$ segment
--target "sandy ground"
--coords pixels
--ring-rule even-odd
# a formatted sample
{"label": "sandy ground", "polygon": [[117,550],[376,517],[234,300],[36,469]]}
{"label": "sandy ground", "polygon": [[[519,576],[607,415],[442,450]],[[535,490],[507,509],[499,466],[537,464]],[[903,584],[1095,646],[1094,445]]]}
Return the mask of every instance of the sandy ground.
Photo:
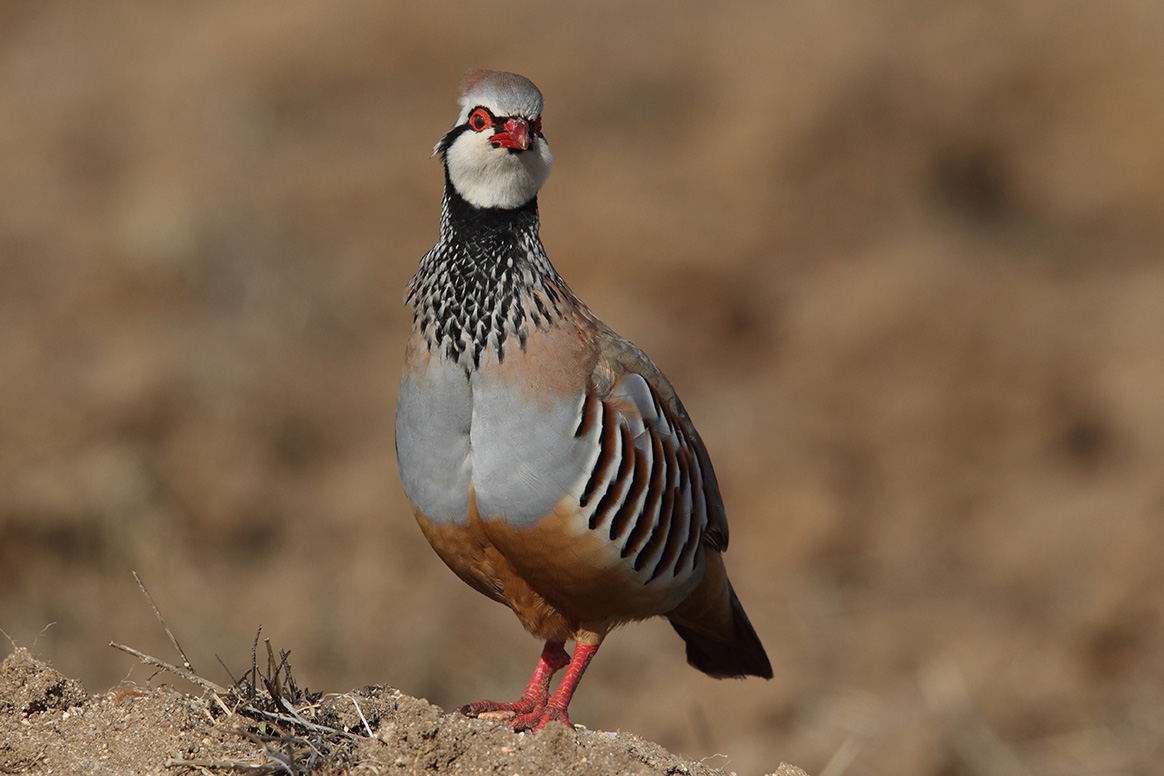
{"label": "sandy ground", "polygon": [[442,175],[430,147],[455,119],[454,85],[474,65],[518,70],[542,87],[555,168],[541,198],[544,242],[559,271],[603,319],[644,348],[673,380],[710,449],[731,518],[730,574],[775,665],[773,681],[715,682],[684,666],[682,646],[663,622],[626,627],[604,644],[572,705],[572,719],[594,730],[628,730],[697,762],[755,775],[786,759],[815,774],[1151,774],[1164,759],[1164,183],[1164,5],[1145,2],[879,2],[488,4],[205,0],[199,3],[0,1],[0,629],[98,696],[149,675],[109,640],[160,655],[169,645],[129,573],[140,572],[200,670],[247,665],[256,627],[291,652],[302,683],[322,692],[385,684],[449,710],[472,699],[517,695],[540,649],[508,612],[461,584],[434,556],[413,524],[395,472],[392,413],[407,322],[400,293],[435,236]]}
{"label": "sandy ground", "polygon": [[[726,772],[697,762],[687,762],[630,733],[598,733],[555,725],[537,734],[514,734],[503,725],[446,713],[429,703],[380,686],[321,697],[287,697],[285,684],[277,696],[238,697],[222,687],[194,696],[165,685],[112,691],[89,697],[80,683],[65,677],[23,649],[17,649],[0,666],[0,774],[210,774],[214,773],[359,774],[574,774],[613,773],[640,776],[726,776]],[[782,762],[772,776],[806,776],[804,771]],[[285,664],[264,678],[280,677]]]}

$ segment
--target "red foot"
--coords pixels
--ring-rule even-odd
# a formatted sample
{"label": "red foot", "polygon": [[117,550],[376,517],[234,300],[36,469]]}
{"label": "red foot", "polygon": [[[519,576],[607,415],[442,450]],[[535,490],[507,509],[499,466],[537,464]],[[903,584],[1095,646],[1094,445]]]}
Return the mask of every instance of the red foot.
{"label": "red foot", "polygon": [[487,700],[470,703],[458,708],[457,712],[472,717],[476,717],[485,712],[504,711],[512,711],[519,715],[527,715],[536,711],[541,711],[545,704],[546,698],[537,699],[533,697],[525,696],[514,702],[498,702]]}
{"label": "red foot", "polygon": [[509,722],[518,730],[528,729],[524,727],[517,727],[517,722],[531,716],[535,722],[540,718],[549,698],[549,684],[554,673],[569,664],[570,656],[565,652],[563,643],[550,641],[546,643],[537,665],[524,693],[518,701],[505,703],[486,700],[473,703],[461,707],[456,711],[471,717],[476,717],[483,713],[495,711],[515,712],[517,716]]}
{"label": "red foot", "polygon": [[[487,711],[513,711],[518,715],[508,722],[515,731],[540,731],[551,721],[559,721],[573,729],[567,714],[567,708],[578,683],[588,664],[598,648],[598,644],[577,644],[572,658],[566,654],[562,642],[547,642],[537,667],[521,699],[512,703],[499,703],[491,701],[482,701],[461,707],[458,711],[469,716],[476,716]],[[548,688],[552,674],[568,664],[568,668],[562,681],[553,696],[549,697]]]}
{"label": "red foot", "polygon": [[[574,729],[566,710],[585,669],[598,649],[598,645],[577,645],[574,649],[574,656],[569,658],[569,666],[553,697],[547,699],[549,688],[549,677],[566,663],[566,652],[562,648],[561,643],[547,642],[525,693],[517,703],[499,704],[487,700],[461,707],[463,712],[475,716],[483,711],[518,711],[518,716],[510,720],[510,726],[516,731],[532,731],[536,733],[555,720],[569,728]],[[528,704],[528,709],[517,709]]]}

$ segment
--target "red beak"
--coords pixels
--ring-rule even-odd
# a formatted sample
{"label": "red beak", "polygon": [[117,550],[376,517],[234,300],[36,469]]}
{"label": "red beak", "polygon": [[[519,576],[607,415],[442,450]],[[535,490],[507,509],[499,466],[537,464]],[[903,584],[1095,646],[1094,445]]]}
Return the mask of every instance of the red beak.
{"label": "red beak", "polygon": [[497,147],[523,151],[528,150],[530,142],[529,122],[523,118],[510,118],[505,121],[503,128],[496,131],[490,139],[490,143]]}

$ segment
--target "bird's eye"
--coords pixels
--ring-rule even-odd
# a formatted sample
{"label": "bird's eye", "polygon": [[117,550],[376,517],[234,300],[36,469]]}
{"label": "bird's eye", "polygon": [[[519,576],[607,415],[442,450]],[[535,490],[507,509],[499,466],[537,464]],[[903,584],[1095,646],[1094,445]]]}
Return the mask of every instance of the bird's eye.
{"label": "bird's eye", "polygon": [[480,132],[489,127],[493,126],[493,118],[489,112],[484,108],[476,108],[470,115],[468,121],[469,126],[476,132]]}
{"label": "bird's eye", "polygon": [[542,120],[540,115],[535,118],[531,124],[531,131],[533,135],[542,136]]}

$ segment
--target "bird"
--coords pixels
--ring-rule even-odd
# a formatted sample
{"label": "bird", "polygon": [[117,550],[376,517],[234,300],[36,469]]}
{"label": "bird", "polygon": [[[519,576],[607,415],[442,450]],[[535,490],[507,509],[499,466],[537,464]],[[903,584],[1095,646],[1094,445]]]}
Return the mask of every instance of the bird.
{"label": "bird", "polygon": [[[524,694],[515,702],[479,701],[457,709],[470,717],[498,711],[515,731],[538,731],[556,720],[573,729],[567,708],[582,676],[606,636],[619,625],[662,615],[685,642],[687,663],[713,677],[773,676],[769,659],[726,574],[722,554],[728,544],[728,524],[709,454],[671,383],[644,352],[600,321],[569,287],[550,262],[539,235],[538,194],[549,174],[553,157],[542,128],[543,95],[528,78],[508,71],[474,70],[461,83],[457,122],[435,145],[432,156],[443,159],[444,181],[438,241],[424,256],[403,297],[413,316],[397,402],[396,449],[403,487],[422,532],[444,563],[469,586],[512,609],[525,629],[545,643]],[[562,668],[566,672],[551,696],[551,679]]]}

